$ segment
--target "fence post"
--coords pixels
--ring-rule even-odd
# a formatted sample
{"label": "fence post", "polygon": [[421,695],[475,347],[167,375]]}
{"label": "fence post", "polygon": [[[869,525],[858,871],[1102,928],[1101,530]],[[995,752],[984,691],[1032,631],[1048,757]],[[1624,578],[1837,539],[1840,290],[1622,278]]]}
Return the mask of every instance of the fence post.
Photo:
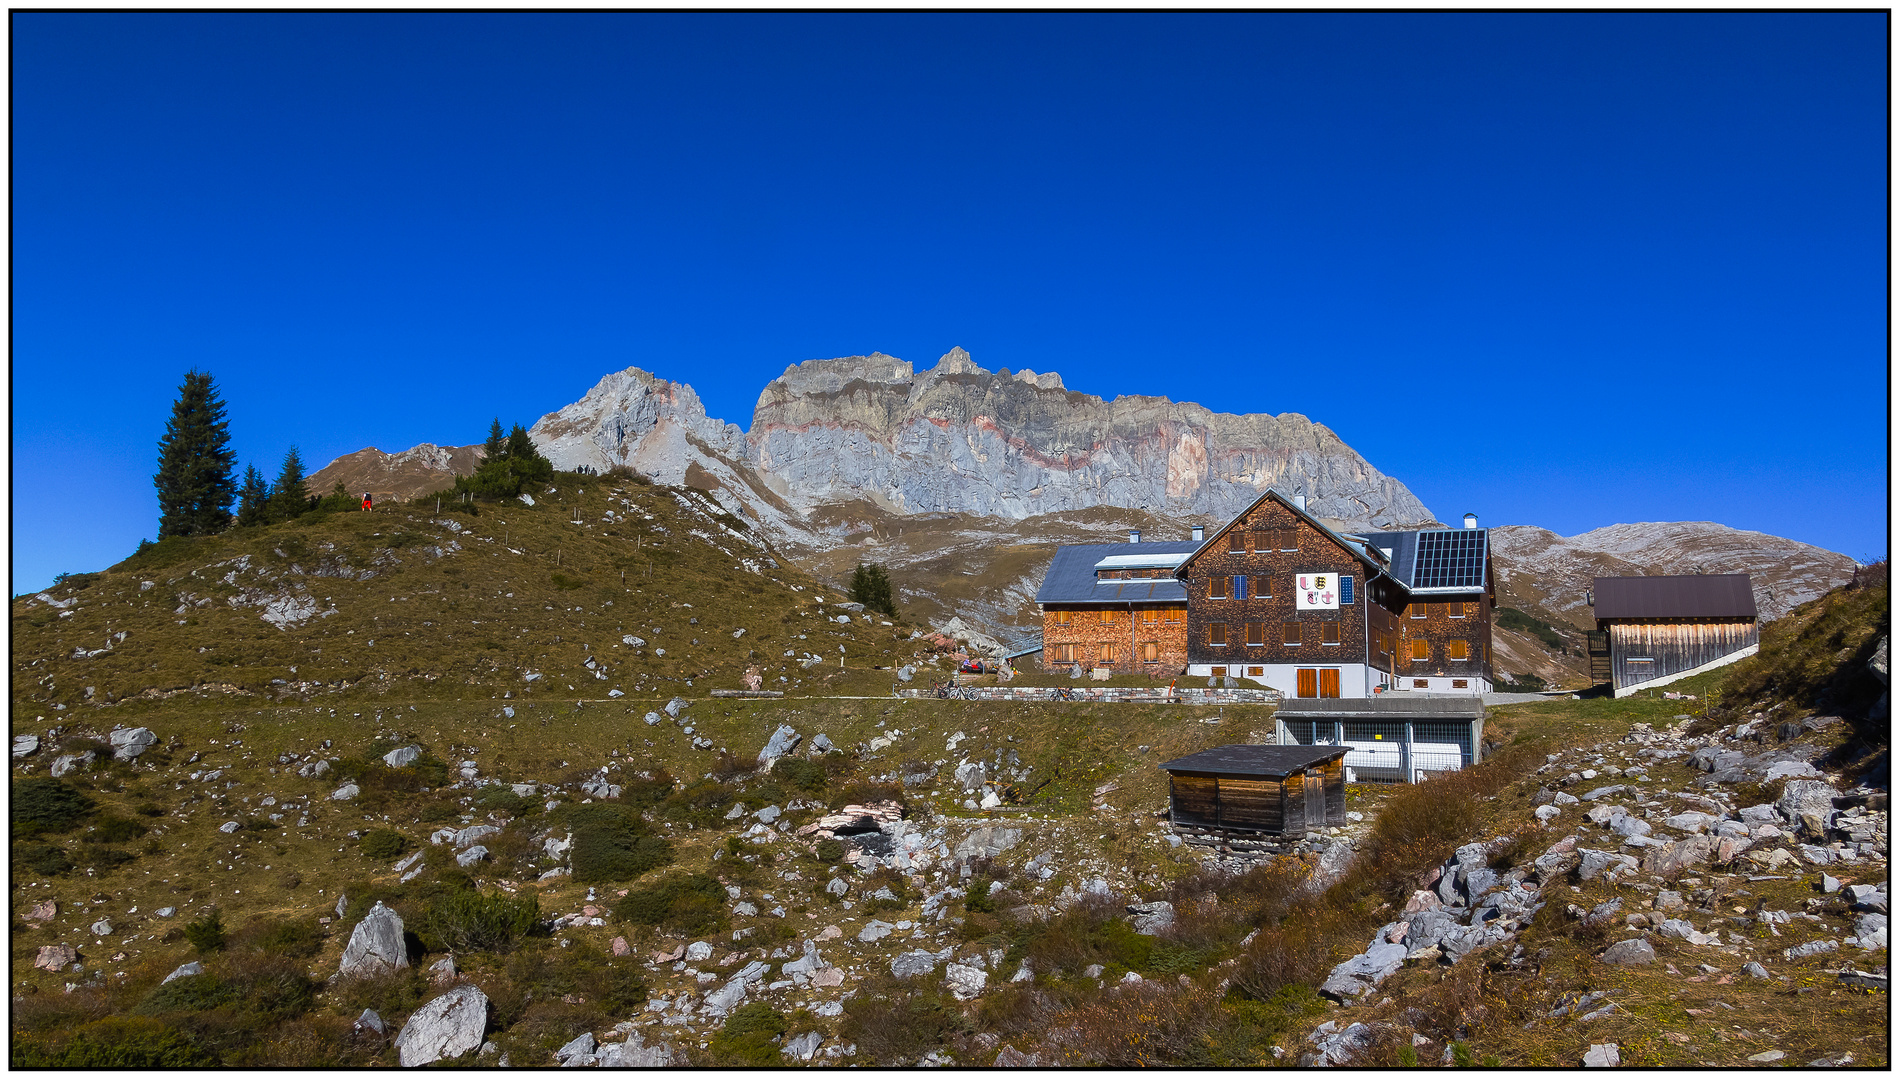
{"label": "fence post", "polygon": [[1402,765],[1405,783],[1416,783],[1416,775],[1413,762],[1414,726],[1412,722],[1408,720],[1404,725],[1404,733],[1402,745]]}

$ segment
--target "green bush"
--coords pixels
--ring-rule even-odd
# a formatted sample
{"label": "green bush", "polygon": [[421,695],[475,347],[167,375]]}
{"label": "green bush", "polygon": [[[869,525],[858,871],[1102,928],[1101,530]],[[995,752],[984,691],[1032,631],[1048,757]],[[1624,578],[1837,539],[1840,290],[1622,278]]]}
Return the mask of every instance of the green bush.
{"label": "green bush", "polygon": [[242,944],[252,946],[266,955],[305,958],[316,955],[321,949],[324,938],[319,926],[313,922],[297,920],[261,920],[245,927],[241,934]]}
{"label": "green bush", "polygon": [[780,758],[774,762],[771,775],[799,789],[809,792],[821,792],[828,784],[828,775],[823,765],[806,759],[790,758]]}
{"label": "green bush", "polygon": [[967,911],[989,913],[996,911],[996,904],[991,895],[991,883],[988,879],[979,877],[973,880],[965,891],[964,904]]}
{"label": "green bush", "polygon": [[451,890],[436,898],[420,922],[418,932],[425,945],[433,951],[471,952],[476,951],[506,952],[522,936],[532,928],[539,914],[538,898],[531,890],[514,897],[504,893],[482,893],[471,890]]}
{"label": "green bush", "polygon": [[135,820],[111,814],[100,816],[93,838],[102,843],[124,843],[142,836],[149,832],[149,827]]}
{"label": "green bush", "polygon": [[726,1066],[751,1067],[769,1067],[782,1063],[779,1048],[774,1040],[787,1032],[787,1021],[784,1015],[763,1002],[752,1002],[741,1007],[728,1016],[720,1031],[713,1036],[709,1045],[715,1064]]}
{"label": "green bush", "polygon": [[11,792],[10,816],[16,835],[70,830],[95,808],[93,800],[65,781],[49,777],[35,777],[13,781]]}
{"label": "green bush", "polygon": [[80,849],[77,862],[89,868],[108,869],[133,861],[137,856],[124,849],[100,846],[88,843]]}
{"label": "green bush", "polygon": [[647,826],[637,811],[613,801],[572,806],[561,813],[561,821],[572,831],[573,841],[569,856],[575,882],[582,883],[630,880],[673,861],[672,845],[666,839],[647,835]]}
{"label": "green bush", "polygon": [[727,893],[719,881],[703,874],[675,875],[648,888],[632,890],[616,910],[619,917],[628,922],[641,925],[660,925],[684,934],[694,935],[722,930],[729,924],[726,906]]}
{"label": "green bush", "polygon": [[816,846],[814,854],[818,861],[829,864],[835,864],[842,858],[845,852],[844,843],[834,838],[827,838],[819,842]]}
{"label": "green bush", "polygon": [[65,873],[73,868],[74,864],[65,849],[56,845],[37,843],[21,843],[13,846],[13,859],[16,863],[41,875],[53,876]]}
{"label": "green bush", "polygon": [[393,830],[380,828],[368,830],[359,842],[359,849],[365,856],[381,860],[394,858],[401,855],[408,848],[408,841],[403,835]]}
{"label": "green bush", "polygon": [[241,998],[241,988],[225,981],[210,973],[179,977],[156,987],[135,1006],[133,1013],[140,1015],[149,1015],[193,1011],[207,1011],[235,1003]]}
{"label": "green bush", "polygon": [[167,1069],[218,1066],[218,1056],[197,1045],[188,1035],[149,1017],[112,1016],[86,1024],[73,1031],[70,1039],[55,1047],[16,1038],[10,1057],[13,1068],[110,1069]]}
{"label": "green bush", "polygon": [[729,785],[710,779],[703,779],[692,783],[669,796],[658,806],[659,813],[668,820],[706,827],[718,827],[722,825],[724,812],[738,799],[738,792]]}
{"label": "green bush", "polygon": [[183,928],[186,938],[198,954],[206,954],[223,949],[226,942],[226,931],[219,911],[214,908],[198,919],[186,923]]}
{"label": "green bush", "polygon": [[517,795],[510,786],[497,784],[485,787],[477,797],[475,805],[479,811],[504,813],[512,817],[522,817],[540,810],[542,805],[535,797]]}

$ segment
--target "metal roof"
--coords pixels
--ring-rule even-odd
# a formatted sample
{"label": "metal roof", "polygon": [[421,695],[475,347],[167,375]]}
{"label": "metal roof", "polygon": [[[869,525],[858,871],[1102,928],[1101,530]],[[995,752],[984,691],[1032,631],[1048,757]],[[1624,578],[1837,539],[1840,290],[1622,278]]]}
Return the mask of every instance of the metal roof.
{"label": "metal roof", "polygon": [[1596,577],[1593,584],[1594,614],[1597,619],[1653,618],[1757,618],[1758,612],[1748,574],[1626,577]]}
{"label": "metal roof", "polygon": [[1149,602],[1186,602],[1185,584],[1173,578],[1097,580],[1094,567],[1104,558],[1134,555],[1152,557],[1160,555],[1187,555],[1201,546],[1192,541],[1065,545],[1058,548],[1036,598],[1038,604],[1069,604]]}
{"label": "metal roof", "polygon": [[1328,746],[1233,744],[1202,751],[1163,763],[1158,767],[1171,773],[1213,773],[1227,776],[1281,779],[1315,765],[1343,756],[1349,748]]}
{"label": "metal roof", "polygon": [[1036,633],[1015,639],[1005,644],[1002,658],[1007,660],[1042,651],[1044,647],[1041,631]]}
{"label": "metal roof", "polygon": [[1395,532],[1381,531],[1356,533],[1377,548],[1390,550],[1388,573],[1397,581],[1408,588],[1412,579],[1418,535],[1416,531],[1403,531]]}
{"label": "metal roof", "polygon": [[1486,713],[1480,697],[1412,695],[1404,691],[1362,699],[1326,698],[1299,698],[1286,700],[1276,710],[1276,719],[1372,719],[1401,721],[1407,719],[1436,721],[1482,719]]}
{"label": "metal roof", "polygon": [[1392,549],[1390,575],[1414,594],[1482,592],[1486,587],[1485,568],[1489,560],[1488,529],[1433,529],[1403,532],[1369,532],[1358,534],[1376,547]]}

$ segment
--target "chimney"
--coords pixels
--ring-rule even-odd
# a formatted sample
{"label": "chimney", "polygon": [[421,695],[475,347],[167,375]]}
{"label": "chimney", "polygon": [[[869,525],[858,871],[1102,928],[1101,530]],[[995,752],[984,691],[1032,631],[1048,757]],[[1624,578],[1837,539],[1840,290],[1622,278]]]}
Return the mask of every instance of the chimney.
{"label": "chimney", "polygon": [[1303,512],[1306,510],[1306,496],[1303,494],[1295,494],[1293,498],[1294,507]]}
{"label": "chimney", "polygon": [[1465,529],[1476,529],[1478,522],[1477,515],[1467,512],[1464,516],[1463,520]]}
{"label": "chimney", "polygon": [[1191,537],[1193,542],[1200,543],[1204,541],[1204,527],[1200,525],[1194,525],[1191,529]]}
{"label": "chimney", "polygon": [[1137,544],[1141,542],[1139,529],[1130,529],[1128,533],[1128,542],[1131,544]]}

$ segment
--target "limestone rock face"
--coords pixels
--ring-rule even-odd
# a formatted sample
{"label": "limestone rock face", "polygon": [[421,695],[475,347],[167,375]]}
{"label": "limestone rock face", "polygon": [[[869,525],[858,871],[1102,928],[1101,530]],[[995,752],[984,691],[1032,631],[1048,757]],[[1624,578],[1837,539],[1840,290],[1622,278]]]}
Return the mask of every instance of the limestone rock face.
{"label": "limestone rock face", "polygon": [[397,913],[378,901],[354,929],[341,961],[339,974],[345,976],[371,975],[409,966],[405,943],[403,922]]}
{"label": "limestone rock face", "polygon": [[402,1067],[415,1067],[465,1054],[481,1045],[487,1020],[488,998],[474,985],[463,985],[426,1003],[413,1013],[395,1040]]}
{"label": "limestone rock face", "polygon": [[1059,376],[989,372],[956,347],[921,375],[909,363],[883,354],[809,361],[790,367],[762,391],[747,437],[752,464],[771,490],[800,508],[862,499],[901,514],[960,512],[1012,519],[1101,505],[1166,507],[1168,511],[1231,517],[1271,486],[1304,490],[1315,513],[1357,524],[1422,524],[1433,516],[1403,484],[1379,472],[1328,429],[1296,413],[1237,416],[1159,397],[1121,396],[1111,401],[1063,389]]}

